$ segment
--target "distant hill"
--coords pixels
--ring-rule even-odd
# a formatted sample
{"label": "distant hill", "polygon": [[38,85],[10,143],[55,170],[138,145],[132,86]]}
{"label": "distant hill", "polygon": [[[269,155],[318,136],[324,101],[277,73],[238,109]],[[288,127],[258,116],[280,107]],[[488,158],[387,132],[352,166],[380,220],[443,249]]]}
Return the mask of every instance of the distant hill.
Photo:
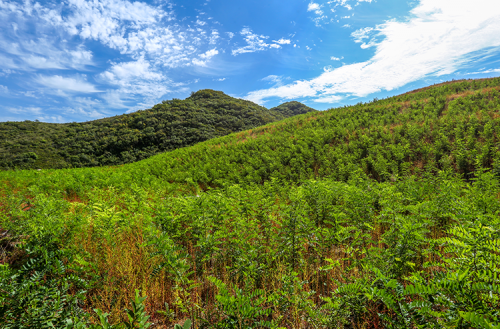
{"label": "distant hill", "polygon": [[316,110],[301,103],[296,101],[292,101],[290,102],[284,103],[278,106],[271,109],[272,111],[276,111],[287,117],[293,116],[310,112],[316,111]]}
{"label": "distant hill", "polygon": [[310,112],[315,110],[297,102],[290,102],[269,110],[252,102],[231,97],[222,92],[206,89],[194,93],[185,100],[175,99],[160,103],[147,110],[98,120],[80,123],[55,124],[29,121],[0,123],[0,169],[10,169],[86,167],[123,164],[141,160],[162,152],[192,145],[213,138],[257,127],[295,115]]}

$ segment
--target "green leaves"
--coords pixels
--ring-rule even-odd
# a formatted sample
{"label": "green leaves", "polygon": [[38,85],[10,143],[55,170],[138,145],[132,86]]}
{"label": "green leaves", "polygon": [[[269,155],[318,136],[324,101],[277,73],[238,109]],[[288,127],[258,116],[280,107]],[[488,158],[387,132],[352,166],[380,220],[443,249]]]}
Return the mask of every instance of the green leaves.
{"label": "green leaves", "polygon": [[187,319],[182,326],[178,324],[175,324],[174,329],[190,329],[191,327],[191,320]]}
{"label": "green leaves", "polygon": [[146,314],[145,309],[144,301],[146,300],[146,297],[140,297],[140,294],[138,290],[136,290],[135,295],[135,299],[131,303],[132,308],[126,310],[129,321],[125,323],[125,328],[130,329],[146,329],[150,327],[152,323],[148,323],[149,316]]}

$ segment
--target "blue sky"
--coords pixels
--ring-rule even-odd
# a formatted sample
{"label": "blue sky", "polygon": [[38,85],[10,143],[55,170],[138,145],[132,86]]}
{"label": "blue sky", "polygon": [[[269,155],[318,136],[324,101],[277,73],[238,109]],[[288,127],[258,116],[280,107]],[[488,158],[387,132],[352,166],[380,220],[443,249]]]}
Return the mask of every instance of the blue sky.
{"label": "blue sky", "polygon": [[144,1],[110,0],[22,1],[0,0],[0,121],[38,120],[48,122],[81,122],[146,109],[163,100],[188,97],[191,91],[208,88],[223,91],[231,96],[248,99],[270,108],[286,101],[296,100],[320,110],[398,94],[424,86],[453,79],[493,77],[500,76],[500,2],[496,0],[324,0],[156,0]]}

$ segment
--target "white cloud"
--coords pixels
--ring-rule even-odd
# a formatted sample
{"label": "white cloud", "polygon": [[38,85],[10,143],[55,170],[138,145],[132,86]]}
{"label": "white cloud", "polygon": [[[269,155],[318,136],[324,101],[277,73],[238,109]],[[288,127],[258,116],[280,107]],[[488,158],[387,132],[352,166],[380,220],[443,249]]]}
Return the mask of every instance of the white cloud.
{"label": "white cloud", "polygon": [[203,59],[207,59],[207,60],[211,59],[211,58],[219,53],[217,49],[215,48],[213,49],[212,49],[203,54],[202,53],[199,57]]}
{"label": "white cloud", "polygon": [[266,77],[261,79],[263,81],[267,81],[273,83],[281,83],[282,81],[282,76],[272,75],[270,75]]}
{"label": "white cloud", "polygon": [[332,96],[323,97],[321,98],[313,99],[314,102],[319,103],[336,103],[343,99],[343,97],[339,96],[332,95]]}
{"label": "white cloud", "polygon": [[112,67],[106,71],[100,74],[100,78],[103,82],[119,88],[113,91],[109,90],[103,97],[109,102],[116,103],[112,106],[124,106],[124,99],[129,99],[137,95],[147,98],[157,99],[169,91],[168,86],[172,83],[161,73],[156,72],[149,62],[141,58],[139,60],[119,63],[114,63]]}
{"label": "white cloud", "polygon": [[68,77],[64,77],[57,75],[52,76],[48,76],[40,75],[35,80],[40,84],[48,88],[52,89],[52,92],[57,91],[69,92],[86,93],[94,93],[99,92],[94,85],[86,81],[81,77],[73,77],[75,78]]}
{"label": "white cloud", "polygon": [[208,50],[206,53],[202,54],[199,55],[199,59],[197,58],[193,59],[193,64],[199,66],[206,66],[207,62],[210,61],[211,58],[220,53],[219,52],[215,47],[214,49]]}
{"label": "white cloud", "polygon": [[500,68],[498,69],[492,69],[486,70],[475,72],[467,73],[468,75],[479,74],[483,74],[496,73],[500,73]]}
{"label": "white cloud", "polygon": [[337,61],[339,61],[343,59],[345,57],[342,56],[341,58],[333,56],[332,57],[331,55],[330,60]]}
{"label": "white cloud", "polygon": [[0,85],[0,94],[8,94],[9,92],[8,87],[6,86]]}
{"label": "white cloud", "polygon": [[318,15],[322,15],[323,13],[323,12],[320,5],[316,3],[312,3],[312,2],[308,4],[307,12],[308,11],[313,11]]}
{"label": "white cloud", "polygon": [[[239,54],[256,52],[257,51],[261,51],[267,49],[272,46],[264,41],[269,38],[268,36],[260,35],[254,33],[251,29],[246,27],[242,29],[240,33],[244,38],[248,46],[241,47],[233,50],[231,54],[235,56]],[[276,46],[280,47],[279,45]]]}
{"label": "white cloud", "polygon": [[213,81],[216,81],[221,82],[226,80],[226,78],[220,78],[218,79],[213,79]]}
{"label": "white cloud", "polygon": [[282,38],[276,41],[274,39],[273,42],[281,45],[290,44],[291,44],[291,40]]}
{"label": "white cloud", "polygon": [[101,77],[109,82],[109,83],[119,85],[126,84],[135,79],[139,78],[142,80],[162,80],[163,78],[162,74],[155,72],[151,71],[150,63],[142,58],[136,61],[117,63],[113,65],[110,69],[105,72],[101,74]]}
{"label": "white cloud", "polygon": [[[487,49],[497,51],[500,46],[500,11],[490,10],[497,6],[497,0],[479,0],[473,3],[467,0],[421,0],[418,6],[413,9],[408,19],[400,22],[392,20],[373,28],[358,30],[353,36],[356,42],[362,42],[366,46],[371,44],[376,47],[375,55],[368,61],[343,66],[323,73],[316,78],[305,81],[299,81],[283,86],[251,92],[245,98],[260,103],[266,98],[277,97],[290,99],[302,97],[316,97],[320,99],[341,94],[347,94],[363,97],[382,90],[390,91],[428,76],[440,76],[455,72],[472,59],[478,59]],[[363,40],[369,38],[368,34],[376,31],[368,45]],[[374,41],[375,37],[382,41]]]}
{"label": "white cloud", "polygon": [[43,122],[60,123],[68,122],[66,118],[65,118],[60,115],[41,115],[37,117],[38,120]]}
{"label": "white cloud", "polygon": [[212,30],[211,36],[210,36],[209,40],[209,44],[212,45],[216,44],[218,39],[220,38],[219,32],[216,30]]}
{"label": "white cloud", "polygon": [[[23,5],[3,0],[0,7],[0,18],[7,18],[13,15],[27,23],[35,22],[39,29],[47,31],[52,27],[54,38],[64,33],[71,39],[77,36],[84,40],[92,40],[97,41],[110,48],[118,50],[122,55],[129,55],[136,60],[142,57],[154,62],[155,65],[162,65],[169,68],[191,65],[192,59],[204,51],[202,44],[214,44],[218,38],[218,31],[209,33],[199,28],[208,28],[208,23],[200,20],[196,21],[197,29],[183,27],[176,22],[172,13],[164,9],[160,0],[157,7],[140,1],[119,0],[72,0],[42,4],[26,1]],[[60,58],[63,54],[56,56],[37,54],[41,56],[28,57],[28,64],[38,68],[47,68],[58,69],[68,67],[50,59]],[[81,59],[86,59],[85,65],[90,65],[84,55]],[[18,65],[10,65],[10,68],[17,68]],[[65,44],[66,50],[70,44]],[[71,57],[69,53],[65,57]],[[12,26],[8,27],[13,31]]]}
{"label": "white cloud", "polygon": [[44,112],[43,111],[40,107],[26,107],[14,108],[10,107],[12,108],[7,108],[8,111],[15,114],[21,114],[34,116],[35,115],[40,115]]}

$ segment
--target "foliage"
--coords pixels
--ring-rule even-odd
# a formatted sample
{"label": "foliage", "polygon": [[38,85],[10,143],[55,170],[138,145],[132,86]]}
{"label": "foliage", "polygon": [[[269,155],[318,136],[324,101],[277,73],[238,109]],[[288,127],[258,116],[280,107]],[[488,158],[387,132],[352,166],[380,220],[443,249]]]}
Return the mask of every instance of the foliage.
{"label": "foliage", "polygon": [[71,254],[66,250],[57,248],[50,239],[44,239],[37,241],[29,241],[24,248],[26,259],[19,268],[13,268],[7,265],[2,265],[0,277],[0,322],[2,328],[62,328],[68,318],[85,314],[80,307],[85,298],[87,283],[79,277],[76,271],[64,263],[71,263]]}
{"label": "foliage", "polygon": [[284,107],[269,110],[252,102],[234,98],[214,90],[200,90],[185,100],[174,99],[157,104],[150,109],[108,118],[80,123],[56,124],[29,121],[0,123],[0,169],[23,169],[83,167],[124,164],[144,159],[159,153],[192,145],[205,140],[256,127],[295,115],[310,112],[315,110],[299,103]]}
{"label": "foliage", "polygon": [[[500,79],[458,81],[383,100],[299,116],[259,128],[222,137],[125,166],[34,171],[7,171],[0,173],[0,225],[3,232],[9,232],[1,281],[5,291],[20,291],[30,297],[23,284],[46,296],[46,304],[17,304],[2,297],[2,311],[29,319],[30,314],[50,314],[56,324],[64,323],[71,328],[117,328],[124,325],[211,328],[498,328],[500,313],[500,199],[499,151],[498,146]],[[35,271],[23,272],[22,268],[38,257],[35,264],[50,264],[44,276],[32,277]],[[54,313],[56,293],[67,299]],[[48,236],[52,244],[43,243]]]}

